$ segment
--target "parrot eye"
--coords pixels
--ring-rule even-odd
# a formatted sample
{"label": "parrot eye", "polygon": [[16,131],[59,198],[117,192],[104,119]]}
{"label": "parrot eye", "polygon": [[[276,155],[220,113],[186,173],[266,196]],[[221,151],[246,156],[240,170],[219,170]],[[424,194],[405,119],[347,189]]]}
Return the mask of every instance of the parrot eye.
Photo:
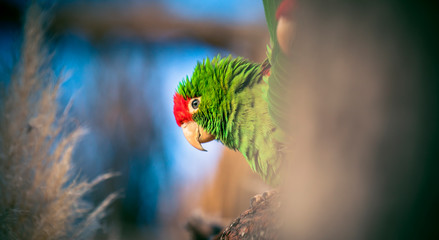
{"label": "parrot eye", "polygon": [[200,99],[194,99],[191,104],[191,105],[193,109],[197,109],[198,108],[200,103],[199,100]]}
{"label": "parrot eye", "polygon": [[190,106],[188,106],[189,108],[189,112],[192,114],[194,114],[198,109],[201,102],[201,98],[199,97],[195,98],[191,99],[191,100],[188,105]]}

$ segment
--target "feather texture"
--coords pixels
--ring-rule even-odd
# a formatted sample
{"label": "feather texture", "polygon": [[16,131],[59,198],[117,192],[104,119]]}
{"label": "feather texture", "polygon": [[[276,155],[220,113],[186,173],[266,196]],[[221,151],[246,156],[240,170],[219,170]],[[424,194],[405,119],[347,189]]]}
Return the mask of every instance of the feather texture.
{"label": "feather texture", "polygon": [[[288,120],[288,114],[284,110],[288,103],[287,100],[289,99],[285,96],[289,95],[288,89],[290,89],[289,85],[290,61],[286,55],[281,51],[279,46],[276,32],[277,28],[277,18],[279,18],[279,13],[278,9],[280,5],[286,2],[293,2],[288,0],[263,0],[264,7],[267,25],[269,30],[272,48],[267,45],[267,56],[271,66],[271,73],[266,80],[269,86],[267,94],[268,107],[270,115],[275,126],[281,129],[285,130],[285,124]],[[275,137],[280,141],[284,141],[284,131],[278,131],[279,134]]]}
{"label": "feather texture", "polygon": [[176,92],[186,99],[196,97],[202,97],[199,109],[191,118],[229,148],[240,151],[246,158],[251,168],[259,174],[266,182],[276,185],[278,181],[277,177],[278,168],[279,148],[280,144],[274,139],[277,129],[272,123],[268,110],[267,102],[264,98],[269,86],[262,80],[265,67],[261,64],[253,63],[245,59],[228,57],[224,58],[217,56],[211,60],[207,59],[197,64],[191,78],[187,77],[180,84]]}

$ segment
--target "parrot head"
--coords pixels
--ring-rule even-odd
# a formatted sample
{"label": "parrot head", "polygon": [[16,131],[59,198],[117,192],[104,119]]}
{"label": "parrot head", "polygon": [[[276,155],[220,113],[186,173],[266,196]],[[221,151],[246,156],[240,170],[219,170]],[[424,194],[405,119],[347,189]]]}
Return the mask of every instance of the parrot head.
{"label": "parrot head", "polygon": [[205,59],[202,63],[198,62],[190,79],[187,77],[180,83],[174,96],[174,114],[177,125],[181,127],[184,135],[187,140],[192,146],[201,151],[207,151],[200,145],[213,140],[221,135],[220,131],[221,125],[218,121],[224,113],[222,109],[226,104],[225,100],[227,87],[221,84],[218,68],[221,61],[219,56],[211,60]]}
{"label": "parrot head", "polygon": [[189,143],[194,147],[200,150],[205,151],[201,144],[216,139],[220,141],[228,147],[233,149],[237,148],[236,141],[232,136],[232,132],[236,131],[237,123],[236,125],[237,111],[241,106],[238,95],[244,92],[251,78],[259,73],[259,66],[239,57],[234,59],[230,56],[223,58],[219,55],[210,60],[207,58],[202,62],[198,62],[190,79],[187,76],[179,85],[174,96],[174,106],[173,111],[177,125],[181,127],[184,135]]}
{"label": "parrot head", "polygon": [[182,129],[184,135],[188,142],[194,147],[202,151],[207,151],[200,144],[211,141],[216,138],[215,136],[206,131],[202,126],[194,120],[201,118],[202,113],[208,107],[207,104],[202,104],[202,97],[196,95],[184,96],[179,93],[175,93],[174,98],[174,115],[177,123]]}

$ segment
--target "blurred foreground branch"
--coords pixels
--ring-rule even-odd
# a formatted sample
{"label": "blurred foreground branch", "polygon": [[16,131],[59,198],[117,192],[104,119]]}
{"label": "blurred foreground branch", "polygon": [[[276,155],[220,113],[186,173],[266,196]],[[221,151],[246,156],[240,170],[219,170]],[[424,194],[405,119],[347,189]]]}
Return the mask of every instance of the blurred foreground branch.
{"label": "blurred foreground branch", "polygon": [[235,25],[210,21],[191,20],[174,15],[159,6],[137,6],[133,7],[121,6],[116,4],[100,3],[88,4],[73,4],[58,10],[55,15],[51,29],[57,32],[63,32],[70,29],[78,30],[89,36],[93,39],[98,40],[106,36],[115,36],[134,37],[151,41],[165,41],[191,38],[217,47],[229,49],[239,55],[251,58],[255,60],[262,61],[265,57],[265,46],[269,39],[268,33],[264,24],[250,25]]}

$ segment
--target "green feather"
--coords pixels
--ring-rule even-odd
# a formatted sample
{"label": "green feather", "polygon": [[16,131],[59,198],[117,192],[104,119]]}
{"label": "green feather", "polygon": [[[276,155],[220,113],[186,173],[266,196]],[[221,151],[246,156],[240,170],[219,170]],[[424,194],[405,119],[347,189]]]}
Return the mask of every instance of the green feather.
{"label": "green feather", "polygon": [[228,57],[224,58],[217,56],[210,61],[209,59],[197,64],[191,78],[184,79],[176,91],[185,98],[201,97],[201,102],[197,112],[193,116],[193,120],[229,148],[240,151],[246,158],[251,168],[259,174],[265,181],[274,185],[278,183],[279,154],[280,143],[274,137],[277,131],[268,112],[268,106],[264,96],[268,89],[268,85],[263,80],[261,64],[253,63],[245,59]]}
{"label": "green feather", "polygon": [[[276,28],[277,30],[277,22],[275,17],[276,11],[282,1],[283,0],[263,0],[263,3],[265,12],[266,20],[270,35],[270,43],[272,47],[267,46],[267,56],[271,66],[271,73],[267,80],[269,87],[266,95],[267,99],[269,112],[273,122],[278,128],[285,130],[285,125],[288,121],[289,115],[285,110],[285,106],[288,106],[288,96],[291,94],[287,91],[290,89],[289,85],[290,61],[281,51],[277,41]],[[276,137],[278,141],[285,141],[284,131],[279,131]]]}

